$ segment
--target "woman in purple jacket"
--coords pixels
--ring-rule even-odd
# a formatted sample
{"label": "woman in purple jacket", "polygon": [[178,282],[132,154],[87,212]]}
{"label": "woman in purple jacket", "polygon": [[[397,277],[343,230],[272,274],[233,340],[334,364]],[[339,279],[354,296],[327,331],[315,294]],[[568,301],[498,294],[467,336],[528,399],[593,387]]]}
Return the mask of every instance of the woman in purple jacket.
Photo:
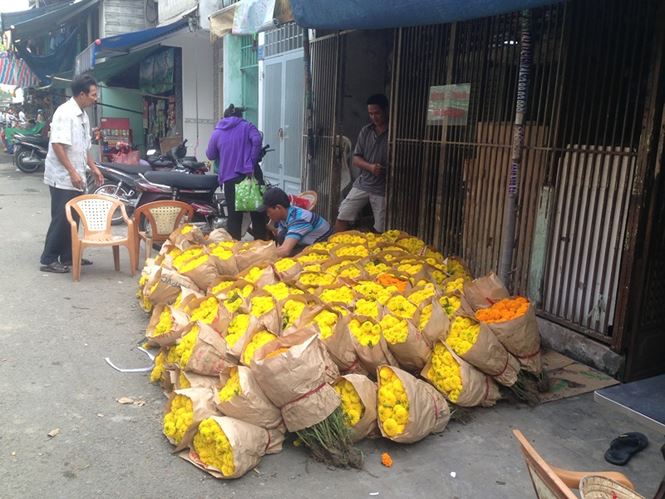
{"label": "woman in purple jacket", "polygon": [[[209,160],[218,160],[219,164],[218,177],[219,184],[223,187],[227,206],[228,218],[227,231],[235,239],[240,241],[243,212],[235,211],[235,186],[246,177],[253,175],[259,158],[262,145],[262,138],[260,133],[254,125],[248,121],[243,119],[243,108],[236,108],[232,103],[224,112],[224,116],[217,124],[209,142],[206,153]],[[254,238],[265,240],[267,235],[266,226],[267,221],[264,213],[256,212],[251,212],[252,226]]]}

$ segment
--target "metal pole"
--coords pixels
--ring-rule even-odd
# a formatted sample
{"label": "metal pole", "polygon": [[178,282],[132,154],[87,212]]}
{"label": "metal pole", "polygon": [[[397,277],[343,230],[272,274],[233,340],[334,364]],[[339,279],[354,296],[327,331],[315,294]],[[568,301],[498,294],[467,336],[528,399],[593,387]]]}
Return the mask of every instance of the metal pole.
{"label": "metal pole", "polygon": [[520,47],[520,58],[515,117],[513,132],[510,173],[508,181],[501,246],[501,255],[499,269],[499,275],[508,289],[512,291],[513,269],[512,263],[515,243],[515,235],[517,212],[517,201],[519,186],[519,172],[522,160],[525,135],[525,121],[528,99],[528,89],[531,72],[532,53],[530,31],[530,11],[523,10],[520,17],[521,34]]}
{"label": "metal pole", "polygon": [[305,74],[305,117],[307,134],[306,155],[305,172],[304,185],[309,186],[309,181],[311,166],[314,150],[313,112],[311,58],[309,32],[309,28],[303,28],[303,54]]}

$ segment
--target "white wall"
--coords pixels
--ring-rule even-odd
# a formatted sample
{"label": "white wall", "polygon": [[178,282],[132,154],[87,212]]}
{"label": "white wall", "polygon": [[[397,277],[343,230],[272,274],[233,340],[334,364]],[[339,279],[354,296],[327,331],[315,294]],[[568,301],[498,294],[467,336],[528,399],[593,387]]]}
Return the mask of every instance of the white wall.
{"label": "white wall", "polygon": [[191,33],[187,32],[168,39],[165,44],[176,47],[181,47],[182,53],[183,138],[188,140],[188,155],[196,155],[199,160],[205,160],[205,150],[218,118],[215,114],[214,105],[214,72],[213,49],[210,42],[209,32],[204,30]]}

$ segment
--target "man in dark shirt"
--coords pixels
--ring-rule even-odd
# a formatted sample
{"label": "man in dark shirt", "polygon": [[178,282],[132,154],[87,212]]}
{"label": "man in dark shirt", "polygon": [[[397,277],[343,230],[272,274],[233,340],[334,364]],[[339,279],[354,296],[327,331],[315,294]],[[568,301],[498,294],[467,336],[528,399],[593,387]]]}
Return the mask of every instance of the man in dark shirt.
{"label": "man in dark shirt", "polygon": [[388,164],[388,98],[382,94],[376,94],[369,97],[367,101],[368,112],[371,122],[361,129],[354,152],[353,165],[361,170],[360,175],[355,181],[351,190],[341,204],[335,226],[335,232],[348,230],[349,222],[355,221],[366,204],[370,203],[374,218],[374,230],[382,233],[385,229],[385,177]]}

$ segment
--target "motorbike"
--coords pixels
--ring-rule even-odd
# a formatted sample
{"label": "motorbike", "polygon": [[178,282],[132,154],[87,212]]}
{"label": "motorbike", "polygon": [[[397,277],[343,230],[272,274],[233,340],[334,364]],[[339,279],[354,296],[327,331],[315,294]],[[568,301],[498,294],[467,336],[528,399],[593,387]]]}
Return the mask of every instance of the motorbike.
{"label": "motorbike", "polygon": [[[148,150],[147,155],[147,161],[141,164],[129,164],[100,162],[96,164],[104,177],[104,184],[97,188],[89,179],[88,192],[105,195],[120,200],[125,205],[127,213],[130,217],[138,205],[143,189],[138,183],[141,175],[149,172],[170,171],[185,174],[204,174],[207,170],[205,163],[186,157],[186,141],[174,148],[166,155],[160,155],[154,150]],[[112,218],[112,224],[117,225],[123,222],[121,214],[117,211]]]}
{"label": "motorbike", "polygon": [[14,162],[17,168],[26,173],[34,173],[44,166],[46,157],[48,150],[49,139],[40,135],[32,135],[16,133],[13,138],[14,150]]}

